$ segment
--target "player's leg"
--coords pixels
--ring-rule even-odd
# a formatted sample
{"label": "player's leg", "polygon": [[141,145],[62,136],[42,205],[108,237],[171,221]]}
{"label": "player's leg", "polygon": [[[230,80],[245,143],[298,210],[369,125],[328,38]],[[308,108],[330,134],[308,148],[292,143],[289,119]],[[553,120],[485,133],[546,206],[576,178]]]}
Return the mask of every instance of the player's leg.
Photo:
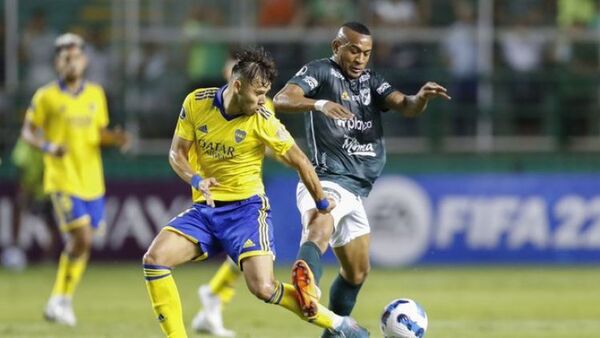
{"label": "player's leg", "polygon": [[185,326],[183,322],[181,303],[177,288],[171,272],[174,267],[178,265],[192,260],[202,255],[199,246],[188,238],[181,234],[164,228],[155,238],[143,258],[143,267],[146,286],[154,312],[162,330],[167,337],[187,337]]}
{"label": "player's leg", "polygon": [[[337,224],[336,229],[331,241],[331,244],[340,264],[340,272],[330,287],[329,299],[329,309],[340,315],[349,316],[355,306],[358,294],[367,276],[370,269],[369,256],[370,228],[366,214],[360,198],[354,195],[352,198],[345,198],[345,205],[352,210]],[[322,336],[323,338],[332,337],[326,330]]]}
{"label": "player's leg", "polygon": [[72,298],[86,268],[92,243],[93,233],[89,208],[84,201],[65,194],[52,194],[51,196],[56,218],[61,229],[66,235],[66,243],[60,257],[53,289],[44,314],[46,319],[70,326],[74,326],[77,322],[72,309]]}
{"label": "player's leg", "polygon": [[315,282],[318,286],[323,271],[321,257],[327,249],[334,228],[333,224],[334,222],[333,217],[329,214],[324,214],[320,213],[315,209],[311,209],[305,213],[307,213],[306,239],[301,245],[297,255],[297,260],[306,262],[306,263],[314,275]]}
{"label": "player's leg", "polygon": [[225,337],[231,337],[235,335],[233,331],[226,329],[223,324],[222,308],[231,301],[235,292],[235,283],[240,276],[240,272],[236,264],[228,257],[219,268],[208,284],[199,286],[198,294],[203,307],[196,315],[192,321],[192,327],[195,331],[209,333],[216,336]]}
{"label": "player's leg", "polygon": [[322,273],[321,257],[327,248],[333,236],[337,233],[336,226],[352,209],[347,206],[354,203],[355,197],[337,184],[323,180],[322,184],[325,191],[336,200],[337,205],[330,214],[320,214],[315,208],[312,198],[303,184],[299,184],[297,190],[297,206],[301,215],[303,228],[302,242],[297,259],[292,269],[292,280],[297,292],[297,298],[304,312],[310,315],[315,309],[314,299],[319,299],[321,293],[318,286]]}
{"label": "player's leg", "polygon": [[162,330],[169,337],[187,337],[182,317],[181,303],[175,282],[171,273],[173,267],[182,263],[192,260],[201,260],[219,251],[220,247],[214,246],[216,240],[208,227],[211,208],[197,204],[195,204],[172,219],[166,227],[162,229],[150,246],[143,260],[147,291],[151,299],[151,303]]}
{"label": "player's leg", "polygon": [[369,255],[369,249],[370,235],[366,234],[355,239],[343,246],[334,248],[334,251],[341,265],[340,272],[332,284],[330,289],[329,298],[329,308],[333,311],[341,315],[350,315],[355,305],[358,294],[370,270]]}

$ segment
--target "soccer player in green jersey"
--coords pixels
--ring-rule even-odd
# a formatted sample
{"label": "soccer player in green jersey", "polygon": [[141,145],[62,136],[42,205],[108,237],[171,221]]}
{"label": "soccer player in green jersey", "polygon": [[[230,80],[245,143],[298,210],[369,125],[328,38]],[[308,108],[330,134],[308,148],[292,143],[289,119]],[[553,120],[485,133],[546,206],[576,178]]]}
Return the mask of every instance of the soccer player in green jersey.
{"label": "soccer player in green jersey", "polygon": [[[278,112],[306,112],[305,120],[311,159],[325,191],[335,198],[337,206],[330,214],[320,214],[310,203],[305,185],[300,182],[297,191],[297,206],[301,215],[303,226],[302,244],[293,268],[293,281],[303,312],[311,316],[318,310],[316,305],[321,295],[317,285],[322,273],[321,256],[330,244],[341,265],[340,273],[331,286],[329,309],[338,314],[349,315],[354,307],[358,293],[369,272],[369,224],[362,202],[371,190],[373,184],[382,171],[386,158],[383,140],[382,112],[389,110],[401,111],[405,116],[413,117],[419,115],[425,108],[429,100],[437,97],[450,99],[444,87],[432,82],[425,84],[416,95],[410,96],[397,91],[381,75],[366,68],[371,54],[373,42],[368,27],[356,22],[350,22],[341,26],[332,44],[333,57],[311,61],[301,68],[298,72],[274,98],[275,107]],[[323,337],[335,336],[329,331],[325,331]]]}

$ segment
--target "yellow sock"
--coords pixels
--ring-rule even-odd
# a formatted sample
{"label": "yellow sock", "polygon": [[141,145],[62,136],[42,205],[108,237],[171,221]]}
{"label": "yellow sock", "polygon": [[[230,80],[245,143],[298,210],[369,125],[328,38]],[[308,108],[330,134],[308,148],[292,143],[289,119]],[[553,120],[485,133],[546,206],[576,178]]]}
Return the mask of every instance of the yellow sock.
{"label": "yellow sock", "polygon": [[236,265],[228,259],[223,263],[212,278],[209,283],[210,290],[220,298],[222,304],[226,304],[230,302],[233,297],[235,293],[235,283],[240,276],[240,272]]}
{"label": "yellow sock", "polygon": [[62,253],[60,257],[59,262],[55,283],[52,292],[52,296],[63,296],[72,297],[86,268],[88,259],[88,255],[73,259],[67,253]]}
{"label": "yellow sock", "polygon": [[317,315],[311,318],[306,318],[303,314],[297,302],[293,285],[285,283],[279,282],[279,284],[275,292],[272,297],[268,302],[269,303],[276,304],[281,306],[296,314],[301,318],[322,328],[329,329],[333,329],[342,322],[343,318],[334,313],[321,304],[318,304],[318,310]]}
{"label": "yellow sock", "polygon": [[171,269],[164,266],[144,264],[144,274],[147,289],[152,305],[154,312],[162,330],[169,338],[187,338],[185,327],[183,322],[181,302],[175,282],[171,274]]}

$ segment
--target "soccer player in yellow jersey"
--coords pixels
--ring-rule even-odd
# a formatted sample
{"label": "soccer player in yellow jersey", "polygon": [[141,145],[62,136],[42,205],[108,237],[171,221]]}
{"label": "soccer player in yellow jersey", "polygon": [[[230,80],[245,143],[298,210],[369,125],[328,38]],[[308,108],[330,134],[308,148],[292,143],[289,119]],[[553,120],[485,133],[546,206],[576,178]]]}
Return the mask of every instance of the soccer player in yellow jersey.
{"label": "soccer player in yellow jersey", "polygon": [[[207,284],[201,285],[198,289],[198,295],[203,307],[194,317],[192,321],[191,326],[196,332],[205,333],[220,337],[235,337],[235,332],[224,327],[222,314],[223,306],[228,304],[233,299],[235,292],[235,285],[241,274],[236,263],[231,260],[231,258],[227,258],[221,265]],[[232,56],[224,63],[223,72],[224,79],[229,81],[233,66],[238,62]],[[264,108],[271,112],[275,112],[273,102],[269,97],[265,97]],[[270,148],[266,148],[266,155],[272,157],[273,154]]]}
{"label": "soccer player in yellow jersey", "polygon": [[44,189],[51,197],[56,217],[61,229],[66,235],[66,244],[60,258],[55,283],[44,313],[47,320],[74,327],[77,322],[72,308],[72,297],[85,269],[92,243],[93,231],[101,227],[104,221],[104,201],[103,196],[105,192],[100,146],[105,145],[125,146],[129,138],[121,130],[113,131],[107,129],[108,117],[105,94],[101,86],[84,80],[83,76],[87,63],[87,59],[83,49],[84,40],[75,34],[67,33],[58,37],[55,43],[55,65],[59,79],[38,89],[27,112],[21,135],[25,141],[44,152]]}
{"label": "soccer player in yellow jersey", "polygon": [[166,337],[187,337],[182,315],[181,303],[172,273],[174,267],[185,262],[203,259],[224,251],[236,262],[244,275],[248,289],[261,300],[281,306],[314,324],[349,337],[368,337],[368,332],[349,317],[340,317],[321,305],[313,316],[306,318],[299,307],[293,286],[276,280],[273,271],[275,252],[269,202],[265,195],[262,179],[262,163],[267,145],[283,161],[296,169],[312,197],[319,212],[329,213],[336,204],[327,198],[309,161],[282,124],[276,118],[273,113],[264,108],[265,97],[276,75],[275,65],[270,56],[262,49],[251,49],[240,52],[230,80],[221,88],[198,89],[188,95],[183,103],[169,154],[169,162],[181,179],[192,186],[194,204],[174,218],[159,232],[142,259],[147,290],[157,319]]}

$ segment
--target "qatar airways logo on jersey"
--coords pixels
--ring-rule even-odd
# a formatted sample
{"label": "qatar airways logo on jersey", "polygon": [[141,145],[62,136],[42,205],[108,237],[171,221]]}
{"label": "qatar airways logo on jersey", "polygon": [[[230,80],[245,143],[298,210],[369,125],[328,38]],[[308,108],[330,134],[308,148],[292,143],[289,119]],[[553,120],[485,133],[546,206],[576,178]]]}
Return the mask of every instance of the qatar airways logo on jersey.
{"label": "qatar airways logo on jersey", "polygon": [[352,119],[346,120],[336,120],[336,124],[340,127],[350,130],[357,130],[361,131],[361,132],[372,128],[373,126],[373,122],[372,120],[366,121],[360,120],[356,118],[356,116],[355,115]]}
{"label": "qatar airways logo on jersey", "polygon": [[201,150],[203,154],[217,159],[232,159],[235,155],[235,147],[227,145],[222,143],[216,142],[211,142],[204,139],[198,139],[198,145]]}
{"label": "qatar airways logo on jersey", "polygon": [[362,144],[355,138],[345,135],[344,136],[345,140],[341,148],[347,151],[348,155],[361,156],[366,156],[375,157],[376,155],[374,150],[374,146],[372,143]]}

